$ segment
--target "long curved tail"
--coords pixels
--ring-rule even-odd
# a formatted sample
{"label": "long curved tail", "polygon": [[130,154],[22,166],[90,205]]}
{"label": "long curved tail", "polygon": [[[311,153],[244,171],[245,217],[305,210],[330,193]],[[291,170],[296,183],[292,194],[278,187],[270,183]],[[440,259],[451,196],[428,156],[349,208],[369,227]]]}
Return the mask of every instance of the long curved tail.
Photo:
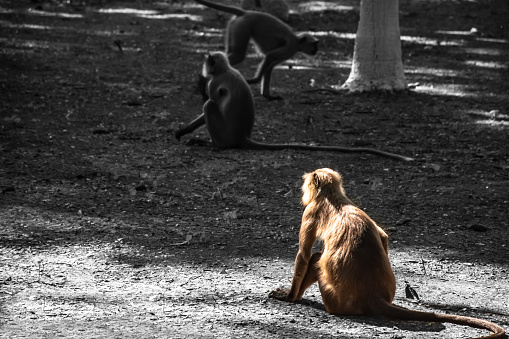
{"label": "long curved tail", "polygon": [[247,12],[241,8],[233,6],[229,6],[212,2],[210,2],[206,0],[195,0],[196,2],[206,6],[214,9],[232,14],[237,16],[241,16],[245,14]]}
{"label": "long curved tail", "polygon": [[346,153],[368,153],[381,156],[390,158],[402,161],[413,161],[413,158],[407,157],[400,155],[382,151],[370,148],[354,148],[334,146],[317,146],[298,144],[275,144],[261,143],[248,139],[244,144],[244,148],[256,149],[273,150],[295,149],[300,150],[328,151]]}
{"label": "long curved tail", "polygon": [[476,338],[477,339],[486,339],[505,338],[505,330],[501,327],[488,321],[476,318],[456,315],[444,314],[439,314],[427,312],[414,311],[383,301],[378,312],[383,315],[389,318],[403,320],[438,322],[446,322],[489,330],[489,331],[494,332],[488,336]]}

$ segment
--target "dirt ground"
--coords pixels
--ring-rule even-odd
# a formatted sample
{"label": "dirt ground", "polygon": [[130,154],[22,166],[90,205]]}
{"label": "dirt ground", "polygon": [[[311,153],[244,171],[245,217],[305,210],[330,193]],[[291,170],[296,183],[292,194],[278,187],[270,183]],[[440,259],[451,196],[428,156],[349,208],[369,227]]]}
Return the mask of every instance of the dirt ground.
{"label": "dirt ground", "polygon": [[[462,338],[489,334],[485,331],[455,325],[392,321],[379,317],[335,317],[325,313],[317,287],[311,287],[300,304],[286,304],[266,297],[274,287],[289,286],[298,242],[301,175],[326,166],[343,173],[347,194],[390,234],[390,256],[398,283],[395,303],[409,308],[484,318],[509,329],[508,235],[509,185],[509,10],[507,1],[401,1],[400,21],[405,72],[412,89],[403,93],[341,94],[304,91],[344,82],[349,75],[358,15],[358,2],[289,2],[293,11],[291,25],[297,31],[310,31],[322,41],[317,57],[297,56],[274,70],[273,90],[285,100],[268,102],[258,94],[258,87],[253,84],[257,113],[253,140],[372,147],[416,158],[411,164],[371,155],[318,152],[223,150],[185,144],[191,137],[177,141],[172,133],[200,113],[202,103],[194,82],[206,52],[223,49],[223,29],[229,17],[189,1],[0,1],[0,338]],[[239,70],[252,75],[259,58],[253,51]],[[405,298],[405,281],[415,288],[422,302]],[[204,128],[192,136],[207,139]]]}

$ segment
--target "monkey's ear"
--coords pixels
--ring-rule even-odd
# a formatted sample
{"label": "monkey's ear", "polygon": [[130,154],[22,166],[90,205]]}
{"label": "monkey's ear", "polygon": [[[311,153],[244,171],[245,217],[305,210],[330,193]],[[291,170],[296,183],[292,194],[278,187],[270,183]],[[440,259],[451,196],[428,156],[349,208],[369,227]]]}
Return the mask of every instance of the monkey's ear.
{"label": "monkey's ear", "polygon": [[313,173],[313,181],[312,181],[314,185],[316,188],[320,188],[320,177],[318,173]]}
{"label": "monkey's ear", "polygon": [[318,171],[313,173],[313,183],[316,188],[319,189],[329,184],[333,183],[333,179],[331,175],[327,173],[325,173],[321,171]]}

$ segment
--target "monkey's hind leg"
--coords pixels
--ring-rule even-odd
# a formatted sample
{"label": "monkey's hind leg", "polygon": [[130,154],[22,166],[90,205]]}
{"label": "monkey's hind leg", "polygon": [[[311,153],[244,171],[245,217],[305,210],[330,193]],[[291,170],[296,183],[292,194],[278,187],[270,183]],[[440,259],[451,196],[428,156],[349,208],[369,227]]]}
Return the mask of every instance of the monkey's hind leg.
{"label": "monkey's hind leg", "polygon": [[203,107],[203,111],[208,131],[214,145],[215,146],[221,148],[230,148],[239,146],[240,142],[237,140],[235,140],[235,132],[228,129],[230,125],[231,127],[232,122],[225,119],[216,102],[212,100],[208,100]]}
{"label": "monkey's hind leg", "polygon": [[274,96],[270,94],[270,85],[271,75],[273,67],[271,67],[265,74],[262,79],[261,86],[261,92],[262,96],[269,100],[280,100],[284,99],[281,96],[277,95]]}
{"label": "monkey's hind leg", "polygon": [[389,254],[388,241],[388,237],[384,230],[377,225],[376,226],[377,230],[381,240],[384,250],[387,255]]}
{"label": "monkey's hind leg", "polygon": [[334,285],[329,282],[324,281],[323,275],[319,277],[318,285],[319,283],[319,288],[326,311],[330,314],[335,315],[351,316],[352,315],[361,315],[365,313],[360,309],[355,300],[348,295],[343,295],[342,291],[338,291]]}
{"label": "monkey's hind leg", "polygon": [[236,18],[229,22],[228,27],[226,31],[225,38],[226,54],[230,64],[233,66],[238,64],[245,59],[246,53],[250,39],[250,27],[246,25],[238,18]]}

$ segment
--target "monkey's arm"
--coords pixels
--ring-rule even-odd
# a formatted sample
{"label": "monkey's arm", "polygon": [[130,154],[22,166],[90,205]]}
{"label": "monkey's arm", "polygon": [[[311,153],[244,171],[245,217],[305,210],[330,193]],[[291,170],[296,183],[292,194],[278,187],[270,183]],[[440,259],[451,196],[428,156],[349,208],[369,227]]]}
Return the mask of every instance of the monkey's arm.
{"label": "monkey's arm", "polygon": [[180,129],[175,132],[175,137],[179,140],[183,135],[191,133],[198,128],[203,125],[205,125],[205,118],[204,114],[202,114],[199,116],[194,120],[186,126]]}
{"label": "monkey's arm", "polygon": [[294,273],[292,280],[292,284],[285,301],[295,302],[303,293],[299,293],[301,290],[301,286],[304,279],[309,268],[309,264],[312,254],[312,248],[316,240],[316,228],[313,219],[304,215],[299,235],[299,250],[295,260]]}
{"label": "monkey's arm", "polygon": [[274,96],[270,95],[270,86],[271,74],[274,67],[278,64],[292,57],[295,53],[297,47],[288,42],[279,48],[278,48],[267,53],[258,68],[254,78],[245,80],[250,84],[257,83],[261,81],[261,94],[266,98],[270,100],[280,100],[283,98],[279,96]]}
{"label": "monkey's arm", "polygon": [[274,67],[278,64],[294,56],[297,50],[296,46],[287,40],[283,45],[267,53],[260,64],[254,77],[246,80],[249,84],[259,83],[267,73],[267,72],[271,72]]}
{"label": "monkey's arm", "polygon": [[207,93],[208,88],[208,84],[209,80],[208,78],[200,74],[197,75],[197,80],[196,85],[199,92],[202,97],[203,104],[204,103],[209,99],[208,91]]}

